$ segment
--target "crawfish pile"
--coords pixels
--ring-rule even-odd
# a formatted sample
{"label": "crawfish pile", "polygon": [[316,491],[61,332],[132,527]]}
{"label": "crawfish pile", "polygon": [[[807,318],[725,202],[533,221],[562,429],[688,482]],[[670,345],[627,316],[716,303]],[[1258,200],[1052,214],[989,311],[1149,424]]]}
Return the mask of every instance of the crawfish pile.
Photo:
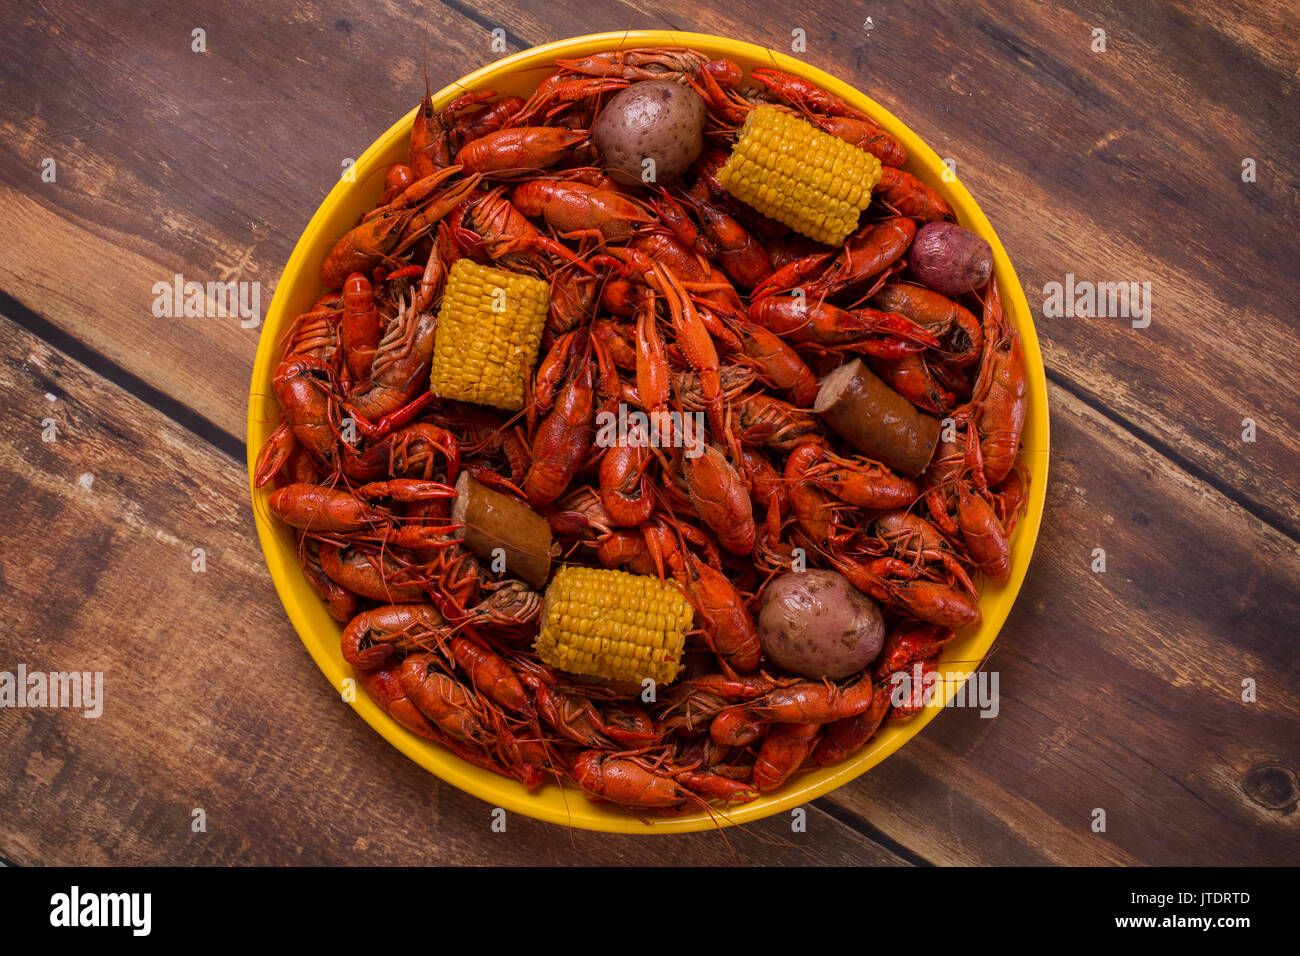
{"label": "crawfish pile", "polygon": [[[712,801],[740,803],[777,788],[797,770],[841,761],[864,746],[884,720],[912,714],[891,702],[891,674],[932,664],[955,630],[979,621],[976,580],[1009,575],[1009,540],[1027,484],[1016,462],[1025,408],[1023,356],[994,284],[951,299],[908,280],[907,252],[920,224],[955,218],[939,194],[903,170],[904,148],[861,113],[802,79],[767,68],[751,73],[687,49],[621,51],[558,64],[529,100],[472,92],[435,112],[426,91],[411,134],[409,161],[389,167],[381,203],[335,244],[320,268],[326,293],[292,325],[271,384],[285,415],[259,457],[257,484],[276,483],[271,509],[296,530],[302,569],[343,628],[342,652],[373,699],[406,728],[477,764],[536,788],[549,776],[577,783],[588,796],[644,811],[678,813]],[[458,540],[449,505],[461,471],[528,505],[549,522],[559,560],[675,579],[697,610],[680,679],[647,702],[640,687],[588,681],[545,666],[531,650],[543,599],[534,586],[500,572]],[[884,172],[858,228],[840,248],[816,245],[733,200],[714,178],[748,110],[770,102],[879,157]],[[432,397],[428,386],[438,308],[449,267],[462,257],[547,280],[551,294],[541,357],[518,415]],[[884,607],[888,629],[883,649],[869,668],[841,682],[793,677],[763,657],[753,613],[768,581],[800,564],[837,571]],[[671,187],[622,186],[607,177],[586,134],[611,93],[648,77],[692,87],[708,107],[704,153]],[[822,378],[855,358],[918,409],[948,420],[928,466],[913,478],[857,454],[811,410]],[[595,444],[596,414],[620,408],[705,414],[708,446],[692,457],[677,448]]]}

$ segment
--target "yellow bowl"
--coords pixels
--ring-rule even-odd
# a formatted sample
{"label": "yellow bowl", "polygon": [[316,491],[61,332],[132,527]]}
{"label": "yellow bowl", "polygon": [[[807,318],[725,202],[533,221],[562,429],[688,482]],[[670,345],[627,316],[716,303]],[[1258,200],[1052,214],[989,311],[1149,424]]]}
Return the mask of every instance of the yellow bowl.
{"label": "yellow bowl", "polygon": [[[1045,498],[1049,442],[1044,367],[1030,311],[1007,254],[975,201],[957,179],[945,180],[941,158],[900,121],[856,89],[806,63],[756,45],[708,35],[662,31],[597,34],[555,42],[509,56],[442,89],[433,99],[439,109],[463,92],[489,89],[526,98],[557,58],[579,57],[618,48],[689,46],[715,58],[730,58],[746,70],[767,65],[804,77],[863,110],[903,144],[910,157],[906,168],[939,191],[954,209],[961,224],[986,238],[994,252],[995,273],[1009,318],[1022,336],[1027,366],[1029,405],[1024,429],[1022,459],[1031,477],[1027,511],[1012,537],[1012,574],[1005,584],[986,583],[981,595],[982,625],[959,635],[942,656],[939,669],[946,674],[968,673],[987,654],[1011,608],[1026,573],[1041,522]],[[549,783],[533,794],[518,783],[472,765],[401,728],[358,688],[353,706],[365,721],[406,755],[447,782],[505,810],[564,825],[608,832],[641,833],[686,832],[751,821],[799,806],[850,781],[890,755],[935,717],[961,684],[948,682],[945,694],[912,718],[887,724],[861,752],[842,763],[793,777],[782,789],[750,803],[713,814],[702,812],[644,822],[619,808],[591,803],[574,787]],[[333,243],[379,200],[386,166],[406,159],[414,108],[365,151],[355,164],[355,181],[340,180],[314,215],[292,253],[270,305],[256,357],[249,402],[248,447],[250,486],[257,452],[281,416],[269,383],[281,350],[281,338],[290,323],[323,293],[318,266]],[[304,645],[336,690],[352,675],[339,653],[340,625],[328,616],[319,597],[300,570],[290,529],[269,517],[269,488],[251,489],[258,533],[276,589]],[[419,79],[412,77],[413,100]]]}

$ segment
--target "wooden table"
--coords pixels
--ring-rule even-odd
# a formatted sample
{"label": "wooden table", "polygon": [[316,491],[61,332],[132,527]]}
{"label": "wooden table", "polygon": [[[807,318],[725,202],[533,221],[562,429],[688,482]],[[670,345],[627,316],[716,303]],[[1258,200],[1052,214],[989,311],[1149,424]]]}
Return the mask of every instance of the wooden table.
{"label": "wooden table", "polygon": [[[787,23],[768,2],[735,0],[714,10],[677,0],[648,11],[627,2],[327,3],[4,3],[0,79],[5,148],[0,158],[0,484],[7,507],[0,570],[0,671],[104,671],[106,704],[99,720],[66,710],[0,710],[0,857],[14,863],[703,863],[884,864],[1295,864],[1300,846],[1297,554],[1297,228],[1294,15],[1285,3],[943,3],[803,4]],[[874,771],[810,806],[806,834],[779,817],[742,830],[649,840],[575,832],[513,816],[504,835],[492,832],[489,806],[434,779],[380,740],[329,688],[299,643],[271,586],[253,530],[243,449],[247,386],[260,331],[230,319],[155,318],[153,284],[174,279],[261,281],[262,309],[300,231],[342,167],[418,100],[423,38],[435,87],[492,60],[495,27],[511,51],[565,36],[628,27],[692,29],[789,49],[795,28],[806,32],[806,59],[860,86],[949,158],[1002,237],[1035,310],[1048,368],[1054,451],[1044,528],[1025,587],[996,647],[1002,710],[994,721],[952,709]],[[1151,321],[1042,315],[1045,286],[1075,281],[1151,283]]]}

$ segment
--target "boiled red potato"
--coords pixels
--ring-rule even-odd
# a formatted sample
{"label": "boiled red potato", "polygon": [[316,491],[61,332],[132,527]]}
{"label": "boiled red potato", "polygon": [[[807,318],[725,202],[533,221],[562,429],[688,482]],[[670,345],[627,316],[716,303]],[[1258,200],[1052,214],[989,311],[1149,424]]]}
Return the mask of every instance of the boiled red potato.
{"label": "boiled red potato", "polygon": [[970,231],[953,223],[933,222],[921,227],[906,255],[911,275],[930,288],[945,295],[953,296],[972,291],[986,285],[992,270],[992,250],[987,241]]}
{"label": "boiled red potato", "polygon": [[766,590],[758,617],[759,638],[766,655],[784,669],[811,679],[843,679],[861,671],[880,653],[884,636],[884,620],[876,603],[834,571],[811,570],[791,572],[774,579]]}
{"label": "boiled red potato", "polygon": [[591,130],[591,140],[601,153],[605,167],[613,179],[626,185],[665,185],[680,177],[702,152],[706,110],[702,98],[690,88],[665,80],[647,80],[632,84],[613,97],[601,111]]}

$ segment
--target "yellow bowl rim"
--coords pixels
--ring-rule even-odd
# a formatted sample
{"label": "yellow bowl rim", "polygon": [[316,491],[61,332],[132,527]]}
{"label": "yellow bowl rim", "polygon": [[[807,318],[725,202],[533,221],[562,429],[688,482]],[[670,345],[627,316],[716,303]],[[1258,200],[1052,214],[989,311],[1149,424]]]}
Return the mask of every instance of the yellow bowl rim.
{"label": "yellow bowl rim", "polygon": [[[1012,576],[997,592],[998,606],[993,616],[986,613],[976,635],[989,634],[976,648],[982,660],[994,643],[1027,574],[1040,528],[1045,502],[1050,441],[1045,371],[1030,308],[1005,250],[981,209],[958,179],[935,182],[945,168],[937,154],[908,127],[865,94],[816,67],[775,50],[746,42],[699,33],[647,30],[595,34],[558,40],[513,54],[453,82],[432,97],[438,109],[463,91],[491,88],[493,79],[504,73],[541,68],[557,58],[583,56],[599,50],[687,45],[717,58],[762,62],[805,78],[863,110],[904,145],[910,158],[905,166],[941,192],[957,214],[959,223],[984,237],[993,249],[995,274],[1009,319],[1021,335],[1026,363],[1028,406],[1025,435],[1037,434],[1036,448],[1022,443],[1021,459],[1032,477],[1025,511],[1013,537]],[[962,681],[952,681],[943,696],[901,725],[897,734],[882,734],[851,759],[792,778],[783,788],[750,803],[722,810],[643,820],[621,810],[589,803],[573,786],[563,791],[550,782],[534,795],[517,782],[467,764],[449,752],[406,731],[358,689],[351,704],[369,725],[401,752],[448,783],[506,810],[557,824],[606,832],[657,834],[691,832],[747,823],[803,805],[849,782],[883,760],[921,731],[954,697]],[[287,262],[266,317],[256,354],[249,398],[247,458],[252,502],[259,539],[275,588],[301,640],[324,675],[339,689],[352,675],[343,660],[310,641],[305,599],[320,603],[301,572],[292,548],[285,548],[269,516],[269,490],[252,484],[257,454],[279,413],[272,396],[257,386],[268,382],[279,353],[278,334],[288,319],[285,277],[317,274],[322,222],[355,186],[341,178],[313,215]],[[354,164],[356,182],[363,182],[376,171],[395,137],[407,138],[417,109],[413,109],[370,145]],[[561,795],[560,807],[546,796],[553,790]],[[981,596],[981,611],[985,611],[986,590]]]}

